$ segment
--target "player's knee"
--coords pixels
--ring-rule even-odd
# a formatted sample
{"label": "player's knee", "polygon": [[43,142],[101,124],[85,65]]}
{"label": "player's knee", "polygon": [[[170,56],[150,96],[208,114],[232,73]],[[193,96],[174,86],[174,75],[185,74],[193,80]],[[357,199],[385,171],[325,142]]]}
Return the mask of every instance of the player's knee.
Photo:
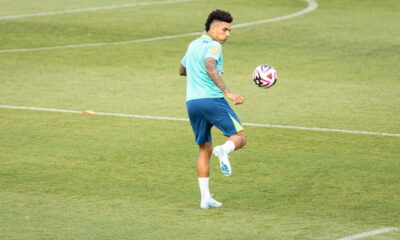
{"label": "player's knee", "polygon": [[238,148],[240,148],[246,145],[247,141],[246,142],[246,138],[243,131],[239,132],[237,135],[239,138],[239,144]]}
{"label": "player's knee", "polygon": [[207,142],[203,144],[200,144],[199,147],[200,151],[209,152],[213,151],[212,150],[212,144],[211,142]]}
{"label": "player's knee", "polygon": [[247,142],[246,138],[243,134],[241,137],[241,147],[245,146]]}

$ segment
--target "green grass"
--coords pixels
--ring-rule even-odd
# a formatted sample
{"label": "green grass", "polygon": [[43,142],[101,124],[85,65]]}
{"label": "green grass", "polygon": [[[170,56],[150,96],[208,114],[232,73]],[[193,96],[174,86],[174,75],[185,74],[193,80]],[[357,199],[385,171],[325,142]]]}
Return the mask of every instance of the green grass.
{"label": "green grass", "polygon": [[[200,210],[195,164],[197,153],[189,123],[182,122],[4,109],[0,111],[0,239],[286,239],[321,239],[332,240],[385,227],[400,227],[400,154],[398,137],[390,137],[267,128],[245,127],[249,145],[232,155],[233,176],[228,178],[220,174],[216,160],[212,160],[211,187],[216,199],[224,203],[223,209]],[[247,122],[383,132],[400,133],[400,75],[397,70],[400,47],[399,2],[394,0],[372,1],[318,0],[319,8],[313,12],[294,19],[232,30],[231,38],[224,46],[225,69],[224,78],[229,87],[246,98],[246,104],[234,108],[243,122]],[[177,68],[188,44],[194,37],[125,45],[0,54],[0,104],[78,110],[92,109],[96,111],[178,117],[186,117],[185,100],[185,79],[177,75]],[[7,20],[0,20],[0,49],[29,48],[73,44],[120,41],[201,31],[206,15],[214,8],[230,9],[237,24],[285,15],[301,10],[307,5],[301,0],[269,1],[207,1],[151,6]],[[0,16],[123,4],[129,1],[0,1]],[[257,89],[250,78],[255,65],[270,63],[278,70],[279,78],[277,85],[267,90]],[[400,239],[400,230],[364,239]],[[216,129],[213,133],[215,144],[223,143],[224,139]]]}
{"label": "green grass", "polygon": [[[330,239],[379,227],[397,225],[399,195],[394,194],[398,189],[398,162],[395,157],[400,154],[394,138],[323,133],[311,133],[305,134],[300,131],[248,128],[249,146],[231,157],[235,172],[232,178],[223,177],[218,171],[217,162],[213,161],[213,189],[219,199],[225,203],[224,208],[207,211],[198,209],[198,197],[195,174],[195,155],[189,125],[181,122],[166,122],[162,124],[156,120],[146,120],[9,110],[3,110],[1,155],[3,160],[1,194],[2,218],[2,233],[5,239],[109,239],[133,239],[137,238],[162,239],[166,233],[169,239],[200,239],[205,236],[212,239]],[[264,141],[267,134],[270,142],[268,151],[261,151],[258,144]],[[197,235],[203,227],[210,232],[205,235]],[[149,129],[157,135],[163,137],[155,138]],[[381,144],[376,146],[377,137]]]}

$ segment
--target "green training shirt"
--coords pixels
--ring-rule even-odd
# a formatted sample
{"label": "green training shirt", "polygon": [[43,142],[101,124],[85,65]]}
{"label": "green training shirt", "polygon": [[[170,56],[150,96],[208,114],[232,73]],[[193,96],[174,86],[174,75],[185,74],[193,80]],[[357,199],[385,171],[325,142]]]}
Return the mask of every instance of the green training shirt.
{"label": "green training shirt", "polygon": [[191,42],[181,63],[186,69],[187,79],[187,88],[186,101],[195,99],[208,98],[219,98],[223,97],[223,93],[214,83],[207,74],[206,69],[205,59],[210,58],[210,57],[216,60],[217,64],[216,68],[221,75],[223,67],[223,62],[222,47],[220,43],[212,39],[208,35],[205,34]]}

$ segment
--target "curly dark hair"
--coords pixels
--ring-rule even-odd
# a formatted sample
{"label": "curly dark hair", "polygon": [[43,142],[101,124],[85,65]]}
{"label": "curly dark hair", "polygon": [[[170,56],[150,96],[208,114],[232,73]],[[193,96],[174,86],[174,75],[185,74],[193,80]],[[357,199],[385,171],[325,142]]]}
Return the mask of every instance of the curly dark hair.
{"label": "curly dark hair", "polygon": [[207,19],[205,24],[205,28],[206,32],[208,32],[210,28],[211,23],[215,20],[223,21],[224,22],[231,23],[233,20],[233,18],[229,12],[222,10],[217,9],[210,13]]}

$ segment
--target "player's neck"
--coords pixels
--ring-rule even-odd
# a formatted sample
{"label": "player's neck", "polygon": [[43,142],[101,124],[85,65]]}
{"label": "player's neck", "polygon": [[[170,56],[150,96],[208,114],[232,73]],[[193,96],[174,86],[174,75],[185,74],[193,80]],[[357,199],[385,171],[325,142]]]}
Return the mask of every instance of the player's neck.
{"label": "player's neck", "polygon": [[214,38],[210,32],[206,32],[205,35],[215,41],[217,40]]}

